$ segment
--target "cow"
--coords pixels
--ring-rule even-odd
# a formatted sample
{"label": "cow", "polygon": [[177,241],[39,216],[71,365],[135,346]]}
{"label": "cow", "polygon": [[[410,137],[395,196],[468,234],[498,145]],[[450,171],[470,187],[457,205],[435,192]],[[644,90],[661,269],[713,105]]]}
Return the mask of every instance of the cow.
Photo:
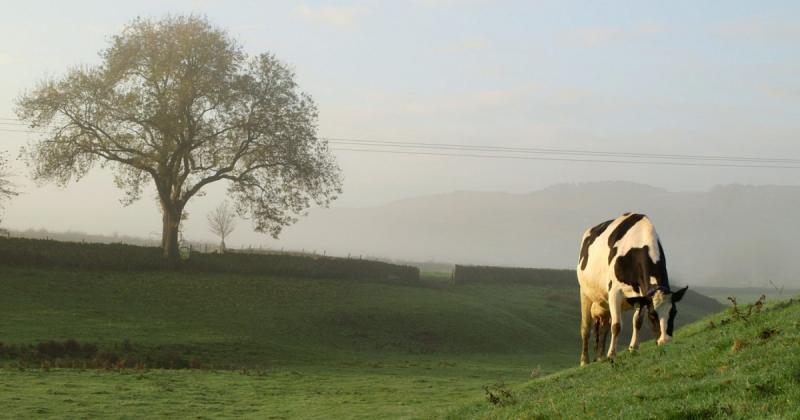
{"label": "cow", "polygon": [[576,269],[580,290],[581,312],[581,335],[582,341],[581,366],[589,364],[588,345],[593,319],[599,346],[602,323],[610,316],[611,339],[607,353],[609,360],[616,356],[618,340],[622,325],[622,311],[633,310],[632,335],[629,350],[634,351],[639,347],[638,332],[641,327],[643,311],[646,311],[660,346],[671,340],[677,311],[676,304],[683,298],[688,286],[674,292],[670,289],[666,267],[666,259],[663,248],[653,225],[648,217],[642,214],[626,213],[618,218],[604,222],[587,230],[582,239],[578,264]]}

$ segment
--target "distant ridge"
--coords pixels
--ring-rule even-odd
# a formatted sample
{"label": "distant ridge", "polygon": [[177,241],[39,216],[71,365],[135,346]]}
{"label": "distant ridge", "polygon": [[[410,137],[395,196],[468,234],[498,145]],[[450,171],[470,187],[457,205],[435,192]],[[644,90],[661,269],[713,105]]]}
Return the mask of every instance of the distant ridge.
{"label": "distant ridge", "polygon": [[647,213],[654,222],[665,246],[671,277],[682,283],[730,286],[764,286],[770,281],[789,287],[800,287],[800,282],[793,267],[795,243],[800,234],[797,212],[800,207],[800,186],[779,186],[721,185],[704,192],[671,192],[664,189],[634,182],[596,182],[575,184],[561,184],[525,194],[462,191],[404,199],[376,207],[318,209],[284,232],[279,243],[291,248],[314,247],[338,254],[366,254],[382,257],[420,261],[433,260],[467,264],[529,267],[574,268],[579,239],[585,228],[628,211]]}

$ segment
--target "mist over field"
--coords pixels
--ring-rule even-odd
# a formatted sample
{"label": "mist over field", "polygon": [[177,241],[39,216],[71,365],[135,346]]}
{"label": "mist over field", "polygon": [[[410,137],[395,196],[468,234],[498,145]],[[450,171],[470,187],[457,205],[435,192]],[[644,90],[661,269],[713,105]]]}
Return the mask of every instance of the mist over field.
{"label": "mist over field", "polygon": [[796,221],[797,208],[800,204],[800,186],[751,186],[737,185],[717,186],[705,192],[674,192],[651,186],[627,182],[602,182],[558,185],[526,194],[464,191],[407,199],[376,207],[316,209],[281,236],[280,244],[289,247],[310,249],[343,255],[349,254],[462,263],[536,267],[573,268],[576,263],[580,239],[585,229],[628,211],[646,213],[653,221],[664,245],[672,279],[679,283],[729,286],[769,285],[768,280],[787,287],[800,287],[794,264],[795,242],[800,230]]}
{"label": "mist over field", "polygon": [[796,274],[800,172],[800,2],[781,0],[750,2],[609,2],[444,0],[368,1],[364,0],[61,2],[30,0],[3,3],[0,30],[0,418],[315,418],[336,419],[665,418],[794,418],[800,410],[800,279]]}

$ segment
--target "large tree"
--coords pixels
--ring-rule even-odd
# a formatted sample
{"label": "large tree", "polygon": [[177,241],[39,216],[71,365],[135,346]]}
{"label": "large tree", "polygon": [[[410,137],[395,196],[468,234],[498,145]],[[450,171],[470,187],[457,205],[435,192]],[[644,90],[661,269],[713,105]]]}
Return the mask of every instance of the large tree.
{"label": "large tree", "polygon": [[163,251],[166,258],[178,260],[178,227],[186,204],[209,184],[219,181],[228,182],[228,193],[240,215],[252,219],[256,230],[276,235],[311,204],[326,205],[341,191],[340,171],[325,142],[317,136],[317,108],[311,97],[299,90],[292,71],[271,54],[247,55],[239,44],[224,31],[211,25],[206,19],[194,16],[171,16],[158,20],[136,19],[110,40],[110,45],[100,53],[101,61],[98,65],[73,68],[60,78],[45,80],[18,100],[16,114],[33,128],[45,130],[41,138],[30,143],[23,152],[36,179],[64,184],[83,176],[97,164],[113,168],[116,185],[124,191],[126,205],[138,199],[147,183],[155,185],[163,216]]}

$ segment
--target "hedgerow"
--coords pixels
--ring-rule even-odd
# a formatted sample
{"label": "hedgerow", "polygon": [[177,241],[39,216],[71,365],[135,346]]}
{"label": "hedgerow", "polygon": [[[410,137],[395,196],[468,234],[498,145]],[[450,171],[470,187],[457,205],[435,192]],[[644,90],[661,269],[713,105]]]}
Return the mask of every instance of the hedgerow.
{"label": "hedgerow", "polygon": [[251,254],[240,252],[220,254],[193,253],[188,260],[182,261],[177,267],[166,264],[159,248],[120,244],[108,244],[65,242],[51,240],[16,238],[2,238],[0,242],[0,264],[6,265],[36,267],[55,267],[85,270],[108,270],[133,271],[175,269],[204,272],[217,272],[267,275],[289,277],[372,280],[407,283],[419,281],[419,268],[370,260],[303,255],[271,254]]}
{"label": "hedgerow", "polygon": [[476,283],[527,283],[550,287],[565,287],[576,288],[578,284],[574,270],[506,267],[456,265],[453,271],[452,279],[455,284]]}

